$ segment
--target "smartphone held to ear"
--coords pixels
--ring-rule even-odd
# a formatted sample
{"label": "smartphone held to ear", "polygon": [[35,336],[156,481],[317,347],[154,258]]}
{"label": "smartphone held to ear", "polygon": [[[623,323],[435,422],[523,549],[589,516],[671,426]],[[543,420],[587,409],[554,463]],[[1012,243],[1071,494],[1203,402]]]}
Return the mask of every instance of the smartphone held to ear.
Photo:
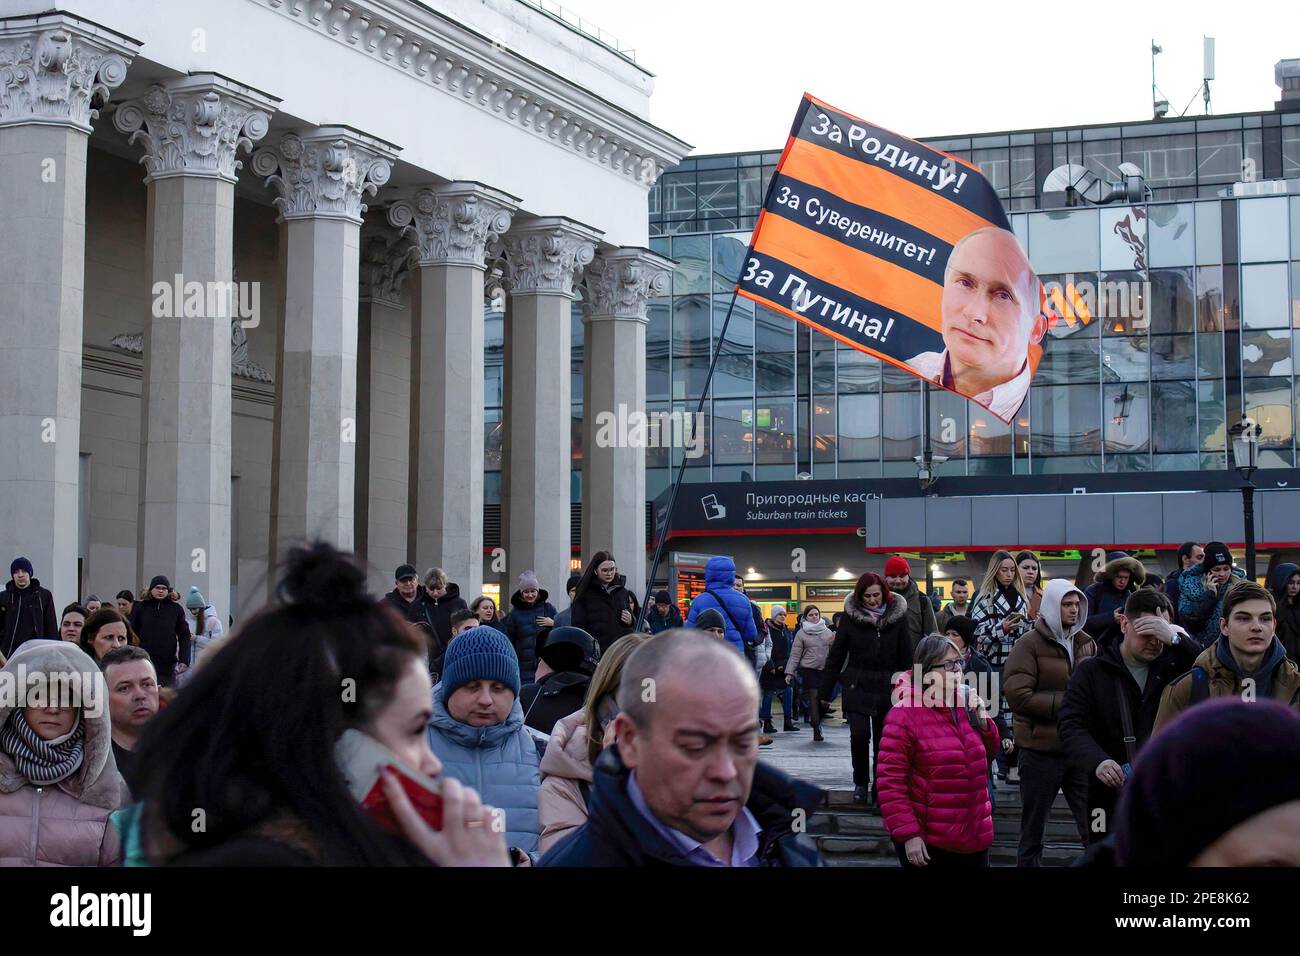
{"label": "smartphone held to ear", "polygon": [[418,814],[434,830],[442,830],[443,806],[440,783],[406,766],[392,752],[370,736],[358,730],[348,729],[340,738],[336,746],[335,755],[351,793],[361,806],[387,832],[402,836],[402,831],[383,787],[381,773],[386,768],[392,772]]}

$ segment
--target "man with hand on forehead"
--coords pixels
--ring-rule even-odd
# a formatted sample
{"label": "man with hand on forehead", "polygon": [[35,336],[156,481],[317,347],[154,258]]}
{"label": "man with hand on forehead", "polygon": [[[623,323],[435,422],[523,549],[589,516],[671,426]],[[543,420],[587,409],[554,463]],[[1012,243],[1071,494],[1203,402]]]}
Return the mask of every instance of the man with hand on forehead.
{"label": "man with hand on forehead", "polygon": [[923,353],[909,360],[913,369],[935,383],[971,398],[1005,420],[1012,418],[1023,403],[1032,373],[1028,360],[1029,345],[1041,342],[1048,324],[1041,310],[1040,283],[1013,233],[991,225],[968,233],[955,244],[946,265],[941,306],[944,351]]}
{"label": "man with hand on forehead", "polygon": [[729,644],[693,629],[673,629],[646,640],[625,662],[616,699],[621,709],[611,727],[617,742],[604,750],[595,764],[587,822],[543,857],[542,866],[618,867],[631,866],[821,866],[819,852],[798,823],[821,806],[823,791],[758,763],[758,688],[752,667]]}

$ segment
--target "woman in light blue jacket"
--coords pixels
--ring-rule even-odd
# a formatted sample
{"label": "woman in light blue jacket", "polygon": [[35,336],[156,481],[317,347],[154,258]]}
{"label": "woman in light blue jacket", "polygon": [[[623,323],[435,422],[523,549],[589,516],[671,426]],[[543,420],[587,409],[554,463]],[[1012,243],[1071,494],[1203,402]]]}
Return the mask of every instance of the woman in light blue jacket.
{"label": "woman in light blue jacket", "polygon": [[518,701],[520,682],[518,659],[512,646],[504,634],[489,625],[475,627],[454,638],[446,650],[441,683],[433,690],[433,715],[428,726],[429,747],[443,764],[443,773],[478,791],[484,803],[505,811],[506,841],[518,863],[537,854],[539,837],[538,804],[540,750],[536,736],[525,726],[523,710]]}

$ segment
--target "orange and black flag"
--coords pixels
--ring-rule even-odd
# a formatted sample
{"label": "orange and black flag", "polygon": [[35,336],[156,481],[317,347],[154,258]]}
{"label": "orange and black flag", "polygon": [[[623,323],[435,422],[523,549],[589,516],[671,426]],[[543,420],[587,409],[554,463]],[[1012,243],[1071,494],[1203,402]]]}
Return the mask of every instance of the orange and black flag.
{"label": "orange and black flag", "polygon": [[[805,94],[767,193],[736,292],[848,344],[985,405],[1008,421],[1021,403],[1009,394],[968,393],[951,371],[942,315],[946,266],[955,244],[972,232],[993,227],[1010,233],[1010,224],[995,191],[976,166],[855,117]],[[1020,400],[1041,354],[1041,347],[1025,338],[1019,343],[1024,360],[1010,387],[1020,388]],[[1040,298],[1042,288],[1027,270]],[[1035,299],[1031,311],[1038,314],[1042,304]]]}

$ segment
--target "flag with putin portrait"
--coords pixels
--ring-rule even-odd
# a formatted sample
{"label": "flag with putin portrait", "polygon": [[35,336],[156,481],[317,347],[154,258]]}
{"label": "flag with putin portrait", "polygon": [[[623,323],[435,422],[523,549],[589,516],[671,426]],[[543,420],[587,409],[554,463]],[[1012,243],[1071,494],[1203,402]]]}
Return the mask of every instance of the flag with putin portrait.
{"label": "flag with putin portrait", "polygon": [[736,287],[741,295],[971,400],[1009,423],[1020,407],[1041,356],[1048,321],[1043,290],[992,186],[973,164],[869,123],[805,94],[768,190]]}

